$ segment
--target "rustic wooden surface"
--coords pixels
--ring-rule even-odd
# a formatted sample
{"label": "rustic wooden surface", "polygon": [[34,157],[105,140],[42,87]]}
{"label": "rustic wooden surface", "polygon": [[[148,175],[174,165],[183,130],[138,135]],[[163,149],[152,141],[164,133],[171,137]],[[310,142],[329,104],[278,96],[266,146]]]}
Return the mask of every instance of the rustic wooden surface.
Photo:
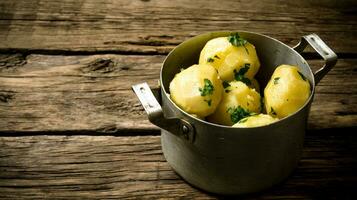
{"label": "rustic wooden surface", "polygon": [[[300,36],[315,32],[339,55],[340,59],[334,69],[319,83],[311,110],[303,155],[298,168],[289,179],[277,186],[261,193],[240,197],[250,199],[357,199],[357,137],[357,41],[357,3],[351,0],[344,1],[324,0],[280,1],[276,0],[224,1],[219,3],[215,1],[123,0],[69,0],[63,1],[31,0],[25,1],[1,0],[0,5],[0,199],[54,199],[89,198],[138,199],[164,199],[168,198],[183,199],[210,199],[225,198],[198,190],[185,183],[167,164],[161,152],[159,130],[148,122],[141,106],[129,87],[133,84],[146,81],[154,88],[157,84],[161,63],[170,50],[185,39],[204,32],[220,30],[245,30],[259,32],[276,38],[291,46],[297,43]],[[324,62],[309,48],[305,55],[315,70]]]}
{"label": "rustic wooden surface", "polygon": [[[188,185],[173,172],[162,155],[159,136],[116,137],[110,136],[27,136],[23,137],[5,137],[0,140],[1,147],[0,152],[1,157],[0,170],[0,197],[10,199],[21,197],[37,199],[43,197],[51,199],[55,197],[64,199],[90,197],[100,198],[127,199],[141,198],[150,199],[183,198],[214,199],[220,196],[206,194]],[[357,153],[357,136],[349,130],[345,130],[345,132],[337,136],[324,131],[308,134],[302,159],[298,168],[287,181],[265,192],[246,196],[249,199],[261,198],[266,199],[326,199],[330,197],[351,198],[357,194],[355,190],[357,178],[357,173],[353,168],[357,163],[356,157]]]}

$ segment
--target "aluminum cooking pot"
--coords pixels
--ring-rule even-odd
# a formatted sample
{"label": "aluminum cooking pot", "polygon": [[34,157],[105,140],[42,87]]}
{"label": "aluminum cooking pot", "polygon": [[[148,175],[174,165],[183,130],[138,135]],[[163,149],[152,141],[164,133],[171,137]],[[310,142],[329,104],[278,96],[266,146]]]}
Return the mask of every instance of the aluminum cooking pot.
{"label": "aluminum cooking pot", "polygon": [[[260,127],[248,128],[235,128],[215,124],[193,117],[174,104],[169,95],[169,85],[171,81],[181,68],[186,68],[198,62],[200,52],[208,40],[218,37],[227,36],[232,32],[213,32],[196,36],[182,43],[172,50],[163,63],[160,74],[160,97],[155,97],[146,83],[134,85],[133,89],[146,111],[150,122],[161,128],[161,140],[164,156],[173,169],[185,180],[194,186],[213,193],[226,194],[239,194],[256,192],[272,186],[287,178],[296,166],[301,156],[306,126],[310,108],[315,90],[315,86],[323,77],[337,62],[337,55],[315,34],[303,36],[299,44],[292,48],[273,38],[252,32],[238,31],[239,35],[246,39],[255,46],[261,65],[260,69],[256,77],[264,89],[276,67],[282,64],[296,65],[309,81],[311,85],[311,95],[304,105],[296,112],[272,124]],[[318,71],[313,72],[306,61],[300,54],[308,44],[324,59],[325,63]]]}

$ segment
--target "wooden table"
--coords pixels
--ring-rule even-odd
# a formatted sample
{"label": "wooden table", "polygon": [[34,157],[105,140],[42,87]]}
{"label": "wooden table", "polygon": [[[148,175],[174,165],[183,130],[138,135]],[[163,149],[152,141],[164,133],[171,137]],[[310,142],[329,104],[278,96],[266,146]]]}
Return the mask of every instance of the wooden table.
{"label": "wooden table", "polygon": [[[357,199],[357,193],[357,56],[357,4],[353,1],[320,0],[282,1],[274,0],[226,1],[218,2],[210,0],[187,1],[153,0],[67,0],[63,1],[35,0],[1,0],[0,7],[0,199],[76,198],[151,199],[168,198],[191,199],[215,199],[221,196],[206,193],[190,186],[174,173],[162,155],[159,129],[149,123],[142,107],[131,90],[131,85],[145,81],[156,87],[162,61],[170,50],[184,40],[201,33],[220,30],[245,30],[262,33],[276,38],[291,46],[295,45],[303,34],[316,33],[340,56],[335,68],[319,83],[311,110],[303,155],[298,167],[288,180],[273,188],[260,193],[244,196],[249,199]],[[316,53],[309,48],[304,55],[315,70],[323,63]]]}

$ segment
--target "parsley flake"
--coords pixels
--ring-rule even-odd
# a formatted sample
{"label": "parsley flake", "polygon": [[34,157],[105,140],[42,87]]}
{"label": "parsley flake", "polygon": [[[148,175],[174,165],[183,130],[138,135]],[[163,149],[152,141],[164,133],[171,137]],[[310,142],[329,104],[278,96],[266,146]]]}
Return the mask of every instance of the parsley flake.
{"label": "parsley flake", "polygon": [[249,79],[245,77],[244,76],[249,69],[251,64],[247,63],[243,65],[245,66],[243,67],[238,71],[235,69],[234,72],[234,76],[235,80],[240,81],[246,84],[246,85],[250,85],[251,83],[250,79]]}
{"label": "parsley flake", "polygon": [[221,58],[217,55],[216,55],[213,57],[219,59]]}
{"label": "parsley flake", "polygon": [[299,71],[298,72],[299,74],[304,81],[306,81],[306,77]]}
{"label": "parsley flake", "polygon": [[278,115],[277,114],[273,108],[272,106],[271,109],[270,114],[274,115]]}
{"label": "parsley flake", "polygon": [[214,88],[212,82],[208,79],[204,79],[204,86],[203,88],[199,88],[200,93],[201,91],[201,96],[204,96],[213,94]]}
{"label": "parsley flake", "polygon": [[207,102],[208,106],[211,106],[212,100],[210,98],[209,100],[205,100],[203,101]]}
{"label": "parsley flake", "polygon": [[274,77],[274,85],[278,84],[280,77],[276,77],[275,79]]}
{"label": "parsley flake", "polygon": [[237,47],[243,46],[245,49],[247,53],[248,55],[249,53],[249,52],[247,48],[245,46],[246,43],[247,45],[248,41],[241,37],[240,37],[238,33],[231,33],[229,37],[228,35],[228,41],[233,45]]}
{"label": "parsley flake", "polygon": [[226,88],[230,86],[230,85],[227,81],[223,81],[222,84],[224,88]]}
{"label": "parsley flake", "polygon": [[250,116],[250,112],[247,110],[246,110],[240,106],[236,107],[229,107],[226,112],[228,112],[230,115],[231,120],[234,124],[241,120],[242,119],[248,116]]}
{"label": "parsley flake", "polygon": [[214,62],[214,59],[210,57],[207,59],[207,62]]}

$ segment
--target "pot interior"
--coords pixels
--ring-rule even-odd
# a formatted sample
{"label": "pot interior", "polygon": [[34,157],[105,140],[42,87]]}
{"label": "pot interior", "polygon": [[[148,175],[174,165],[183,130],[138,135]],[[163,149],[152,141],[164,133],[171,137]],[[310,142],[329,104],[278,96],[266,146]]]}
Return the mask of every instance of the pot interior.
{"label": "pot interior", "polygon": [[[309,80],[312,87],[312,91],[314,91],[314,81],[313,74],[309,66],[303,57],[293,49],[281,42],[275,39],[259,34],[249,32],[239,31],[238,32],[240,36],[246,39],[256,47],[257,54],[261,64],[261,66],[256,77],[263,91],[272,74],[277,66],[284,64],[296,65],[307,78]],[[194,37],[182,43],[172,50],[165,60],[162,67],[160,77],[161,75],[161,85],[163,86],[165,93],[169,93],[169,85],[175,74],[179,73],[181,68],[185,68],[198,63],[200,52],[206,43],[211,39],[218,37],[228,36],[231,32],[211,32]]]}

